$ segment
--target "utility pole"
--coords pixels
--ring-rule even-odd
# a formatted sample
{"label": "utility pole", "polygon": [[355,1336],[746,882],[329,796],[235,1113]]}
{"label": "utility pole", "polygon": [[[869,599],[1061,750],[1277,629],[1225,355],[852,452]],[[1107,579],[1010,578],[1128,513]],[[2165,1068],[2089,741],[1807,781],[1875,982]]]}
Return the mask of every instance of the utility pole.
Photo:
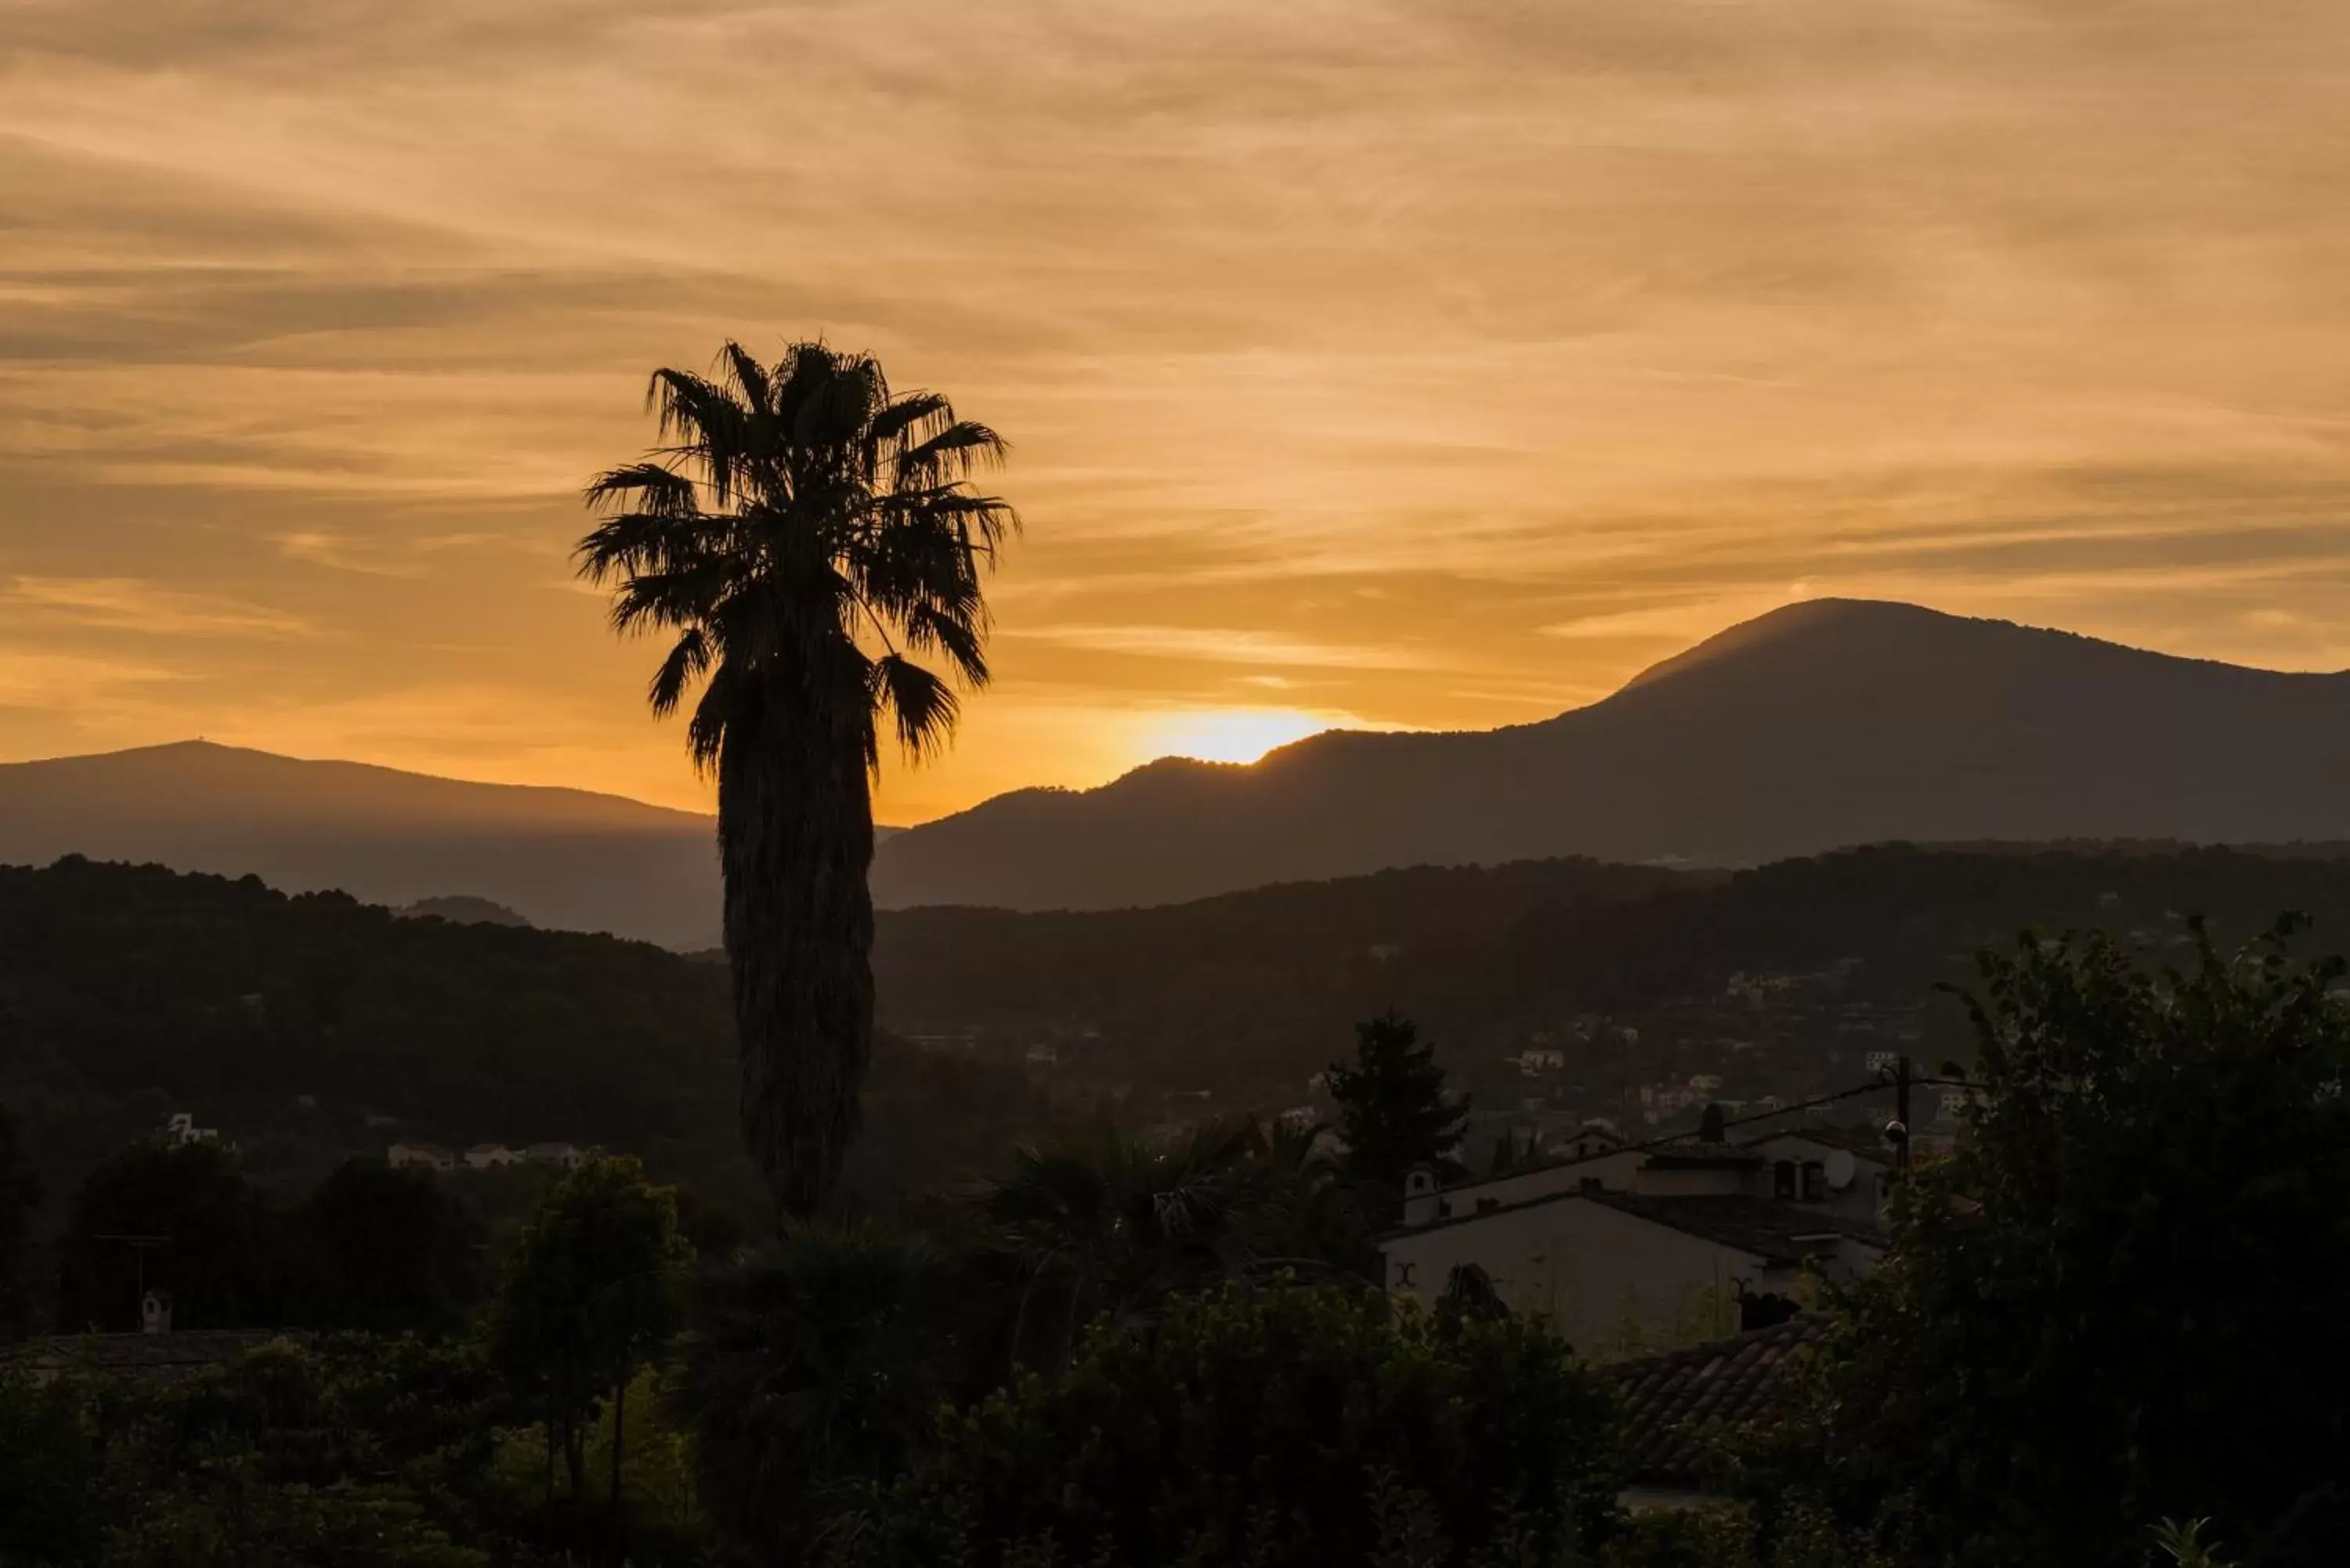
{"label": "utility pole", "polygon": [[149,1251],[171,1245],[171,1238],[167,1236],[112,1233],[93,1234],[92,1240],[124,1244],[132,1249],[136,1257],[140,1311],[143,1317],[144,1297],[144,1261]]}
{"label": "utility pole", "polygon": [[1905,1179],[1910,1168],[1912,1064],[1906,1052],[1898,1058],[1896,1069],[1896,1121],[1901,1131],[1896,1152],[1898,1171]]}

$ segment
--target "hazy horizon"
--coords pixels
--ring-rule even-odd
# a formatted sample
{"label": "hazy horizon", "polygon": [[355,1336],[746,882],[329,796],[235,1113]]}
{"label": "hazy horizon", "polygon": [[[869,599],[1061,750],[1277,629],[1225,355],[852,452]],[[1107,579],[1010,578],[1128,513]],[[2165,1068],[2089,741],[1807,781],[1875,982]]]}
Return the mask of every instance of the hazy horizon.
{"label": "hazy horizon", "polygon": [[494,782],[561,784],[706,810],[678,731],[642,711],[652,647],[616,641],[567,566],[586,478],[646,446],[645,373],[805,334],[877,352],[900,385],[938,387],[1014,442],[999,489],[1029,524],[994,585],[999,680],[941,763],[886,774],[878,814],[914,823],[1022,784],[1095,784],[1163,752],[1242,753],[1327,726],[1488,729],[1579,706],[1701,637],[1794,597],[1891,597],[2273,669],[2348,667],[2350,312],[2341,296],[2343,130],[2333,63],[2350,14],[2292,0],[2253,26],[2209,7],[1995,3],[1594,5],[1019,6],[985,18],[922,0],[859,8],[701,0],[652,16],[603,0],[228,5],[148,13],[30,0],[0,25],[0,761],[192,738]]}

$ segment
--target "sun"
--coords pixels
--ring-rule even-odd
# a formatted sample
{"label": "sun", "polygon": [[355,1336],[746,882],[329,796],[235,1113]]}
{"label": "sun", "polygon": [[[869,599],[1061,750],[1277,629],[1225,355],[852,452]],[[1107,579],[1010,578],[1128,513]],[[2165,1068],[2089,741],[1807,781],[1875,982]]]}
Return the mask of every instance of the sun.
{"label": "sun", "polygon": [[1348,722],[1343,716],[1315,713],[1295,709],[1234,709],[1189,710],[1167,714],[1148,726],[1143,738],[1151,756],[1181,756],[1207,762],[1246,763],[1257,761],[1273,749]]}

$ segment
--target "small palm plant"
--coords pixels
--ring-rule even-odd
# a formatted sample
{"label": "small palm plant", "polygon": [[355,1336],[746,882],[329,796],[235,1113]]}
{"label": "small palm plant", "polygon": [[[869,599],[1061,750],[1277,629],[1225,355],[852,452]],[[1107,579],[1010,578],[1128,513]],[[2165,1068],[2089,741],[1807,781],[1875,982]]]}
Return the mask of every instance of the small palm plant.
{"label": "small palm plant", "polygon": [[2225,1560],[2219,1555],[2217,1542],[2204,1541],[2203,1532],[2210,1523],[2209,1518],[2198,1518],[2182,1521],[2166,1519],[2154,1527],[2153,1532],[2158,1547],[2172,1568],[2230,1568]]}

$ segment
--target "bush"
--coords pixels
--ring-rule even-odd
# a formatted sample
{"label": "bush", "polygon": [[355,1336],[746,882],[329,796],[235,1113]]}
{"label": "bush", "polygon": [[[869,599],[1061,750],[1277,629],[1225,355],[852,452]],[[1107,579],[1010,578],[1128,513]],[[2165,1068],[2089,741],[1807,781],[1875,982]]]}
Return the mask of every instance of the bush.
{"label": "bush", "polygon": [[2295,965],[2283,950],[2291,922],[2237,955],[2218,954],[2198,930],[2198,962],[2188,973],[2145,973],[2107,940],[2026,940],[2014,958],[1986,957],[1984,999],[1974,1005],[1983,1095],[1955,1158],[1920,1172],[1897,1203],[1895,1247],[1882,1269],[1846,1295],[1846,1322],[1826,1347],[1819,1420],[1792,1428],[1755,1477],[1784,1493],[1826,1499],[1850,1521],[1899,1522],[1930,1563],[2138,1568],[2147,1552],[2146,1519],[2182,1511],[2212,1518],[2252,1568],[2338,1558],[2342,1454],[2350,1448],[2350,1012],[2328,993],[2340,964]]}
{"label": "bush", "polygon": [[1057,1382],[1029,1375],[973,1407],[946,1416],[934,1456],[840,1536],[830,1555],[839,1564],[1105,1563],[1137,1568],[1163,1564],[1548,1562],[1599,1541],[1613,1520],[1617,1416],[1611,1394],[1556,1339],[1526,1323],[1404,1312],[1366,1291],[1233,1286],[1170,1303],[1156,1324],[1123,1333],[1097,1329]]}

